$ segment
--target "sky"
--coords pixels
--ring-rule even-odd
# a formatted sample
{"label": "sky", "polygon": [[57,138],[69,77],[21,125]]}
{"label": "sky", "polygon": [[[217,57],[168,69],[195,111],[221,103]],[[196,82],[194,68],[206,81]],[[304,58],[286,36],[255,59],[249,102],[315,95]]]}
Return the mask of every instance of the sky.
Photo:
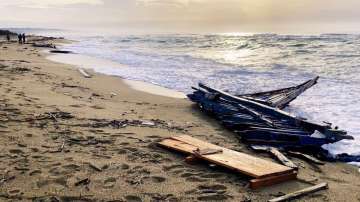
{"label": "sky", "polygon": [[74,29],[96,31],[110,31],[128,33],[142,32],[147,33],[196,33],[200,32],[209,33],[239,33],[267,32],[280,33],[347,33],[352,32],[360,33],[360,0],[354,0],[236,0],[0,0],[0,27],[37,27]]}

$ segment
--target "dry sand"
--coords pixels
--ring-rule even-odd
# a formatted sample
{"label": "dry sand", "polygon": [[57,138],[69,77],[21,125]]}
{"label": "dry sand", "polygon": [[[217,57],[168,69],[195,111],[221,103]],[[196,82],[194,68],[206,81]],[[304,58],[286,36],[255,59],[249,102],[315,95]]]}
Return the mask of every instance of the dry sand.
{"label": "dry sand", "polygon": [[[244,144],[239,142],[235,134],[227,131],[213,120],[204,115],[186,99],[178,99],[149,94],[131,89],[119,78],[96,74],[90,79],[84,78],[73,66],[52,62],[45,58],[46,54],[39,48],[33,48],[30,44],[22,45],[11,43],[0,42],[0,172],[0,201],[184,201],[262,201],[321,182],[329,182],[329,189],[300,198],[299,201],[360,201],[360,174],[355,167],[340,163],[327,163],[322,166],[316,166],[295,158],[291,159],[300,167],[298,180],[257,190],[248,189],[248,177],[202,163],[191,165],[186,164],[182,155],[157,147],[155,143],[163,138],[177,135],[186,134],[229,148],[272,160],[267,154],[252,153]],[[145,123],[150,120],[154,125]]]}

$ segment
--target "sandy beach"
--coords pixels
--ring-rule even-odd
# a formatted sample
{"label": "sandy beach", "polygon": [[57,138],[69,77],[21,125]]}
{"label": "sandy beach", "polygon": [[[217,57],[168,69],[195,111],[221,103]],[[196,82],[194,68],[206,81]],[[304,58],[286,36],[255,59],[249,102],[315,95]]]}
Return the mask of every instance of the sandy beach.
{"label": "sandy beach", "polygon": [[[118,77],[107,76],[89,71],[93,78],[84,78],[75,66],[49,61],[43,48],[36,48],[29,44],[22,45],[0,41],[0,148],[0,201],[127,201],[131,202],[150,201],[263,201],[322,182],[329,183],[329,189],[302,197],[297,201],[360,201],[360,174],[357,167],[341,163],[327,163],[323,165],[315,165],[296,158],[291,158],[299,168],[298,180],[256,190],[249,189],[248,177],[217,167],[210,166],[205,162],[192,165],[185,163],[183,155],[159,147],[155,144],[163,138],[184,134],[228,148],[257,156],[274,162],[268,154],[254,153],[238,140],[236,135],[225,129],[214,120],[204,115],[189,100],[151,94],[131,88]],[[65,42],[59,39],[54,42]]]}

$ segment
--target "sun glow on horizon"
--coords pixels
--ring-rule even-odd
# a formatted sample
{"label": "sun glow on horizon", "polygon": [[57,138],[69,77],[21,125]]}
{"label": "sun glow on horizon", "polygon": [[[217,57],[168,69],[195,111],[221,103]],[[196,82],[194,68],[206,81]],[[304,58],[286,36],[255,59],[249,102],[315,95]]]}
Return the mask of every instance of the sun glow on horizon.
{"label": "sun glow on horizon", "polygon": [[278,33],[293,32],[336,32],[359,31],[360,14],[357,10],[360,5],[360,0],[348,0],[347,5],[337,0],[293,0],[285,2],[281,0],[165,0],[123,0],[119,1],[109,0],[13,0],[13,1],[0,1],[0,11],[2,15],[0,22],[4,25],[47,27],[88,29],[95,28],[99,30],[114,29],[125,31],[160,32],[215,33],[235,34],[273,32]]}

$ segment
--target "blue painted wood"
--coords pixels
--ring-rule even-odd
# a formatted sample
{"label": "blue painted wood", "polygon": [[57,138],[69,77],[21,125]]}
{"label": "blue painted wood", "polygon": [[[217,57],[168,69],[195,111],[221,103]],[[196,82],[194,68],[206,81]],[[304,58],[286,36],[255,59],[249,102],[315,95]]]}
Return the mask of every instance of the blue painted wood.
{"label": "blue painted wood", "polygon": [[[336,142],[345,139],[352,139],[352,137],[347,135],[345,131],[332,129],[329,125],[324,125],[316,124],[294,116],[279,109],[271,107],[261,103],[241,97],[236,97],[224,92],[207,86],[203,84],[199,84],[199,88],[194,88],[194,92],[188,95],[189,99],[198,104],[203,111],[211,115],[217,119],[225,126],[235,131],[240,135],[243,140],[250,142],[260,142],[263,144],[275,145],[283,147],[296,148],[311,148],[320,149],[322,145]],[[310,136],[316,131],[324,136],[321,138]]]}

